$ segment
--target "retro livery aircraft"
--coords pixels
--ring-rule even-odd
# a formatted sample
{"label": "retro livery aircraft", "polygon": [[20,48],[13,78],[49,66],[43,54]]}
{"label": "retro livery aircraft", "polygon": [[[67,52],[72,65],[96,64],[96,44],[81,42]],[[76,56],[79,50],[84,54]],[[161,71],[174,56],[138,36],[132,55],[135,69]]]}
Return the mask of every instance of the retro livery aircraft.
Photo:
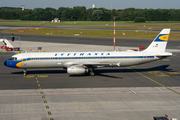
{"label": "retro livery aircraft", "polygon": [[20,68],[24,69],[24,75],[26,75],[26,69],[37,68],[63,68],[67,69],[67,73],[72,74],[79,74],[90,73],[91,76],[94,76],[94,71],[93,73],[94,68],[105,67],[123,67],[135,65],[142,64],[154,61],[168,57],[172,55],[172,53],[166,52],[165,51],[167,43],[169,37],[170,29],[163,29],[150,45],[145,50],[141,51],[124,51],[116,52],[118,51],[110,52],[60,52],[38,53],[39,52],[31,53],[23,53],[14,55],[9,59],[4,62],[4,65],[8,67],[16,68]]}

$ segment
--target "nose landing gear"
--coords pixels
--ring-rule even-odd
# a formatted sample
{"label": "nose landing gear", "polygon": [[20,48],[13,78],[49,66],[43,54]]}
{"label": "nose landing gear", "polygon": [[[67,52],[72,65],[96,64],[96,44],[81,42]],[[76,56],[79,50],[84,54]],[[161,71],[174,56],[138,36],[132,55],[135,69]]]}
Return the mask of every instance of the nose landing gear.
{"label": "nose landing gear", "polygon": [[23,73],[24,71],[23,75],[26,76],[27,74],[27,72],[25,68],[24,70]]}

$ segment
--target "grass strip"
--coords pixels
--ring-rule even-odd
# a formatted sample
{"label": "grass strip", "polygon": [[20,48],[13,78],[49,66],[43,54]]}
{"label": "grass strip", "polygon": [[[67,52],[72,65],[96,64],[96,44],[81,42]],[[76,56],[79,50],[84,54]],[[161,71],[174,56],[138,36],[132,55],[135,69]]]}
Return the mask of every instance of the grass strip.
{"label": "grass strip", "polygon": [[[5,33],[22,34],[39,35],[46,35],[63,36],[69,36],[86,37],[96,37],[109,38],[113,38],[114,34],[112,30],[90,30],[72,29],[66,29],[48,28],[38,28],[40,29],[35,29],[31,30],[27,29],[19,29],[5,30],[1,32]],[[153,40],[159,33],[160,32],[145,31],[122,31],[116,30],[116,38],[129,39],[149,39]],[[172,32],[169,39],[172,40],[179,40],[180,36],[180,34],[177,32]],[[19,31],[25,31],[23,32],[17,32]]]}
{"label": "grass strip", "polygon": [[[114,21],[61,21],[61,23],[53,23],[50,21],[29,21],[13,20],[8,20],[0,19],[0,25],[13,25],[30,26],[83,26],[88,25],[86,26],[99,25],[103,25],[105,26],[109,25],[113,25],[114,23]],[[148,21],[144,23],[135,23],[132,21],[116,21],[116,25],[143,25],[141,26],[146,25],[175,25],[180,24],[180,21]]]}

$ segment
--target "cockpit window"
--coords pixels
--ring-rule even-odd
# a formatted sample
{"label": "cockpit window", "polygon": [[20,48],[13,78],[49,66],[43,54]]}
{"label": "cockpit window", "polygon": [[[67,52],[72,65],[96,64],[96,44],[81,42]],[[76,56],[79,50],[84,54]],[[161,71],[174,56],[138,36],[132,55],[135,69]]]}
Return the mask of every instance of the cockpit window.
{"label": "cockpit window", "polygon": [[13,60],[11,61],[16,60],[18,59],[16,57],[12,57],[8,60]]}

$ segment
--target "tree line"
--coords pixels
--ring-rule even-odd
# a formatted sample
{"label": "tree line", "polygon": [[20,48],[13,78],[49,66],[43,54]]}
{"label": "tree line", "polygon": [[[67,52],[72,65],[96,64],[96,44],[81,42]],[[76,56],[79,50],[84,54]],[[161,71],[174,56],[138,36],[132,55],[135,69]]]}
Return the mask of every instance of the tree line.
{"label": "tree line", "polygon": [[114,16],[118,21],[133,21],[138,17],[144,18],[147,21],[180,21],[180,9],[139,9],[133,8],[121,9],[115,10],[117,9],[110,10],[103,8],[86,9],[86,7],[82,6],[76,6],[72,8],[64,7],[60,7],[57,9],[52,8],[48,7],[44,9],[42,8],[26,9],[22,11],[22,9],[20,8],[6,7],[0,7],[0,19],[19,20],[41,21],[50,21],[55,18],[59,18],[62,21],[108,21],[113,20]]}

